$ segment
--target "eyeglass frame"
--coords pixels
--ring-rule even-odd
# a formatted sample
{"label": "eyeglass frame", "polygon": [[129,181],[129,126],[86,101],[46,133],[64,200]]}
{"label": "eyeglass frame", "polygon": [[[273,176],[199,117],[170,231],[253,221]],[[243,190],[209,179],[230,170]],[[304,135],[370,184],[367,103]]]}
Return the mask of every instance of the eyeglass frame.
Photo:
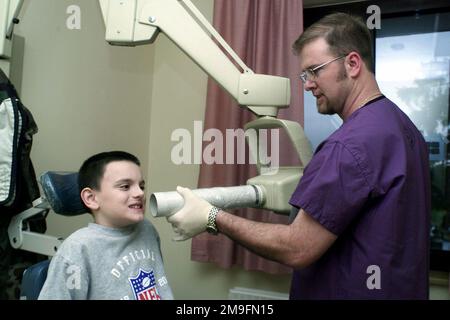
{"label": "eyeglass frame", "polygon": [[305,84],[309,79],[307,79],[311,77],[307,75],[308,71],[312,76],[312,77],[316,78],[317,76],[317,72],[325,67],[329,64],[342,58],[346,57],[349,54],[345,54],[321,64],[313,68],[308,68],[299,75],[300,80]]}

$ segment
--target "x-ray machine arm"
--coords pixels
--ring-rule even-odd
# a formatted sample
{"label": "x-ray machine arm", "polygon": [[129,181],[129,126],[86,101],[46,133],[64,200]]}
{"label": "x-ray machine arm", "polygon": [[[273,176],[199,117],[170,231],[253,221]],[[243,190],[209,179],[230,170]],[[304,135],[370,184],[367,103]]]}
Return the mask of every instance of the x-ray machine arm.
{"label": "x-ray machine arm", "polygon": [[4,72],[5,74],[9,75],[9,60],[11,56],[12,48],[12,42],[13,30],[14,24],[18,23],[17,17],[22,6],[23,0],[0,0],[0,67]]}
{"label": "x-ray machine arm", "polygon": [[[289,214],[290,210],[288,200],[303,173],[303,168],[312,157],[312,150],[300,125],[296,122],[276,118],[279,108],[289,107],[290,99],[290,81],[286,78],[268,75],[256,74],[244,63],[191,2],[186,0],[99,0],[106,28],[106,40],[113,45],[132,46],[153,43],[160,31],[170,39],[198,65],[220,85],[242,106],[247,108],[259,117],[246,125],[245,129],[283,128],[287,133],[302,163],[301,167],[286,167],[278,168],[269,174],[270,168],[263,174],[248,180],[246,184],[258,186],[264,200],[256,205],[280,213]],[[258,172],[261,173],[261,168],[267,169],[261,163],[257,149],[250,145],[250,151],[257,164]],[[163,195],[160,202],[168,201],[175,205],[175,201]],[[158,205],[151,200],[150,206],[157,209]],[[151,213],[156,216],[161,215],[157,212]]]}
{"label": "x-ray machine arm", "polygon": [[[241,105],[246,107],[259,116],[276,116],[278,108],[288,106],[290,101],[290,86],[289,79],[275,76],[256,74],[249,68],[243,62],[192,3],[188,0],[99,0],[101,7],[106,28],[106,39],[110,44],[130,46],[152,43],[156,38],[159,32],[163,32],[171,40],[235,99]],[[217,43],[219,43],[229,56],[224,53]]]}

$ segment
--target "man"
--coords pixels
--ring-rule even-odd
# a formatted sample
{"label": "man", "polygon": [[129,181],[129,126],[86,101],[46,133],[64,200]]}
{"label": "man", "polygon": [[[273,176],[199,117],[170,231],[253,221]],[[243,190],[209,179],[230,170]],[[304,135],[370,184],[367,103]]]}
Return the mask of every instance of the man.
{"label": "man", "polygon": [[344,121],[341,127],[319,145],[289,203],[298,209],[298,214],[290,225],[280,225],[255,222],[235,216],[216,208],[193,194],[189,189],[177,188],[186,201],[184,207],[168,219],[177,235],[174,240],[184,240],[208,229],[215,229],[260,255],[294,268],[290,299],[428,299],[428,241],[430,213],[430,189],[427,147],[421,134],[404,113],[392,102],[381,94],[372,71],[372,52],[370,34],[363,22],[347,14],[337,13],[325,17],[306,30],[293,45],[299,58],[304,88],[315,96],[318,110],[322,114],[338,114]]}

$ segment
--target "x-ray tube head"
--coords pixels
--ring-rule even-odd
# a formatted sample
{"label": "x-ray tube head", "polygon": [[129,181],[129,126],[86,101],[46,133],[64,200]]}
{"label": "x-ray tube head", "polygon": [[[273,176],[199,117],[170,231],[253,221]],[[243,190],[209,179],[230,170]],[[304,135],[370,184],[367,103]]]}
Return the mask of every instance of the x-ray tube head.
{"label": "x-ray tube head", "polygon": [[[213,205],[223,209],[253,207],[257,208],[262,206],[265,200],[263,190],[260,186],[252,185],[248,185],[244,186],[204,188],[192,190],[194,194],[207,201]],[[158,217],[169,216],[177,212],[184,204],[184,200],[180,194],[174,190],[170,192],[161,192],[153,193],[150,198],[149,205],[151,213],[154,217]]]}

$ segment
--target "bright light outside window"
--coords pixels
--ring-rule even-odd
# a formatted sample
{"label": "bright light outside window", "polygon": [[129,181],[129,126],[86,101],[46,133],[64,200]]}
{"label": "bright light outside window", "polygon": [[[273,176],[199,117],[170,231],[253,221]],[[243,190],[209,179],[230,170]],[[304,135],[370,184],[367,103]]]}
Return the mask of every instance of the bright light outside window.
{"label": "bright light outside window", "polygon": [[[430,232],[432,249],[450,251],[450,183],[449,114],[450,54],[450,31],[443,31],[424,33],[417,33],[388,36],[389,32],[383,29],[382,37],[376,37],[376,77],[382,92],[402,109],[416,125],[422,133],[429,147],[430,171],[432,182],[432,228]],[[444,18],[434,15],[435,19]],[[408,27],[403,25],[404,31]],[[387,28],[391,24],[387,23]]]}

